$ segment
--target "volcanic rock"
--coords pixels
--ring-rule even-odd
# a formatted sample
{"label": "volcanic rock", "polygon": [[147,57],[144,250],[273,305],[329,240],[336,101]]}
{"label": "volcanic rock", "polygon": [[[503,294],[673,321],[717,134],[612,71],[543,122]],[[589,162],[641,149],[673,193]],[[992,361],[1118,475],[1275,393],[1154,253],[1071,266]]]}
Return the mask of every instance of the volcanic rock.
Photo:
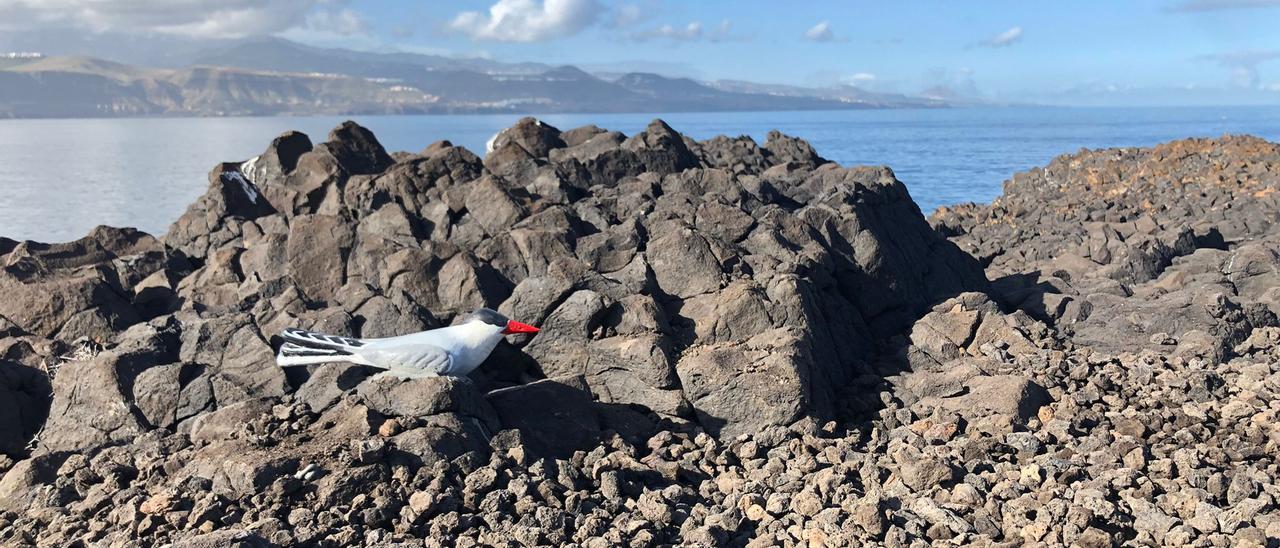
{"label": "volcanic rock", "polygon": [[186,268],[185,260],[180,253],[172,253],[155,238],[135,230],[98,227],[83,239],[61,244],[19,243],[0,256],[0,288],[8,297],[0,301],[0,315],[23,333],[71,341],[83,336],[105,342],[115,333],[143,320],[152,311],[142,310],[135,303],[135,287],[157,271],[169,270],[180,276]]}
{"label": "volcanic rock", "polygon": [[1266,284],[1275,255],[1267,250],[1277,238],[1273,220],[1280,207],[1274,194],[1280,183],[1280,146],[1249,136],[1179,141],[1147,149],[1090,150],[1056,159],[1047,167],[1017,174],[1006,184],[1005,196],[989,206],[966,205],[937,211],[932,222],[944,234],[985,261],[999,299],[1053,324],[1091,346],[1115,353],[1140,347],[1156,350],[1166,342],[1153,336],[1162,332],[1175,339],[1204,339],[1181,352],[1221,361],[1252,329],[1277,324],[1274,294]]}
{"label": "volcanic rock", "polygon": [[[730,545],[1268,545],[1280,542],[1275,502],[1280,327],[1277,323],[1276,145],[1246,137],[1184,141],[1141,150],[1084,151],[1015,177],[995,204],[943,209],[930,226],[889,168],[837,166],[798,139],[772,132],[762,147],[746,136],[694,142],[658,120],[633,137],[590,126],[564,132],[527,118],[498,135],[484,158],[443,141],[416,153],[387,154],[370,131],[346,122],[317,145],[298,132],[283,135],[254,160],[217,166],[207,191],[160,241],[132,230],[100,228],[79,241],[53,245],[0,239],[0,285],[12,296],[0,309],[0,545],[438,545]],[[395,379],[349,363],[279,369],[272,361],[281,328],[296,327],[358,337],[390,336],[448,324],[480,305],[543,328],[505,341],[470,378]]]}

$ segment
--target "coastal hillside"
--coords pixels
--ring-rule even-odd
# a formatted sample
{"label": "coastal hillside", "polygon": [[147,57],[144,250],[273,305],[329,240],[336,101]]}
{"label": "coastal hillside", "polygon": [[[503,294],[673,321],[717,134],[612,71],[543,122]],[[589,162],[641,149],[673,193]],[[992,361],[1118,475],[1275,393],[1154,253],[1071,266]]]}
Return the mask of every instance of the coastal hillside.
{"label": "coastal hillside", "polygon": [[[258,157],[215,165],[206,191],[162,236],[104,226],[71,243],[0,242],[0,460],[0,544],[229,546],[320,545],[530,546],[1021,545],[1272,545],[1280,541],[1277,393],[1280,389],[1279,230],[1280,145],[1249,137],[1179,141],[1148,149],[1087,150],[1011,178],[997,202],[945,208],[926,220],[890,167],[836,165],[803,140],[772,131],[764,143],[727,135],[696,142],[658,119],[633,136],[592,126],[564,130],[528,117],[494,136],[483,156],[443,140],[415,152],[388,152],[368,129],[347,121],[319,142],[299,132],[282,133]],[[470,378],[396,379],[347,363],[281,369],[273,362],[282,329],[294,327],[353,337],[382,337],[444,326],[482,305],[542,329],[504,342]],[[626,76],[615,84],[698,97],[697,84]]]}
{"label": "coastal hillside", "polygon": [[570,66],[553,66],[401,53],[373,53],[310,47],[280,39],[243,40],[195,54],[178,66],[151,68],[80,56],[0,56],[0,117],[224,116],[548,112],[571,113],[806,110],[948,106],[946,101],[896,94],[871,93],[848,85],[825,89],[792,87],[781,93],[767,86],[721,85],[640,72],[601,76]]}

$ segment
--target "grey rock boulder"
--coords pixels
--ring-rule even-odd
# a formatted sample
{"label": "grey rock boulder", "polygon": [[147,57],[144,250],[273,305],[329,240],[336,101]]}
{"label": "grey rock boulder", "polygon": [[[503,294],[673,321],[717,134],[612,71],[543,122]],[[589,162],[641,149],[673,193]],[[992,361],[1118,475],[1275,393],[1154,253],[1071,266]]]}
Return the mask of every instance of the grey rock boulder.
{"label": "grey rock boulder", "polygon": [[495,410],[503,427],[519,430],[528,450],[536,455],[560,458],[566,458],[578,449],[588,449],[598,442],[601,431],[600,419],[594,408],[591,395],[584,380],[579,377],[561,377],[541,380],[527,385],[497,390],[484,396]]}
{"label": "grey rock boulder", "polygon": [[356,389],[356,393],[362,402],[371,409],[388,416],[416,418],[445,413],[457,413],[490,422],[494,413],[473,383],[455,377],[443,376],[414,379],[404,379],[388,376],[376,376],[361,383]]}
{"label": "grey rock boulder", "polygon": [[921,407],[937,406],[958,413],[972,422],[986,416],[996,415],[1024,423],[1028,419],[1035,416],[1040,407],[1051,403],[1052,399],[1044,388],[1023,376],[1017,375],[984,375],[970,378],[964,382],[964,391],[960,394],[948,397],[926,398],[921,401]]}
{"label": "grey rock boulder", "polygon": [[333,299],[339,288],[344,284],[347,258],[354,243],[354,236],[349,222],[335,216],[325,215],[302,215],[292,220],[286,251],[288,259],[288,272],[306,297],[313,300],[325,301]]}
{"label": "grey rock boulder", "polygon": [[514,125],[501,131],[493,137],[488,146],[490,150],[496,151],[510,144],[517,145],[532,157],[539,158],[546,158],[552,150],[565,147],[566,143],[561,137],[561,133],[558,129],[532,117],[526,117],[521,119]]}
{"label": "grey rock boulder", "polygon": [[234,434],[242,429],[248,422],[269,412],[277,400],[266,398],[243,401],[222,407],[214,411],[202,414],[194,420],[188,433],[189,439],[196,445],[207,444],[232,438]]}
{"label": "grey rock boulder", "polygon": [[173,548],[266,548],[272,544],[252,532],[241,529],[227,529],[224,530],[190,536],[172,544]]}
{"label": "grey rock boulder", "polygon": [[623,149],[635,153],[647,171],[660,174],[675,173],[700,165],[699,159],[687,146],[682,136],[661,120],[654,120],[641,132],[627,139],[622,145]]}
{"label": "grey rock boulder", "polygon": [[783,328],[762,333],[743,343],[720,343],[696,346],[685,351],[676,366],[682,386],[702,425],[724,438],[761,430],[769,426],[789,424],[808,412],[821,411],[809,408],[812,402],[809,383],[811,363],[806,341],[800,334]]}
{"label": "grey rock boulder", "polygon": [[830,162],[817,154],[809,143],[801,139],[786,135],[776,130],[771,130],[768,134],[763,148],[768,152],[773,162],[783,164],[792,164],[804,168],[813,169]]}
{"label": "grey rock boulder", "polygon": [[312,150],[313,144],[306,134],[295,131],[286,131],[274,139],[263,153],[240,165],[240,170],[254,185],[269,186],[278,183],[295,169],[302,155]]}
{"label": "grey rock boulder", "polygon": [[254,181],[254,177],[262,181],[283,177],[284,172],[270,175],[266,173],[248,174],[244,172],[245,166],[234,164],[221,164],[209,173],[209,186],[205,193],[187,208],[183,215],[176,220],[164,236],[165,243],[194,258],[204,258],[210,251],[238,240],[244,236],[246,223],[275,212]]}

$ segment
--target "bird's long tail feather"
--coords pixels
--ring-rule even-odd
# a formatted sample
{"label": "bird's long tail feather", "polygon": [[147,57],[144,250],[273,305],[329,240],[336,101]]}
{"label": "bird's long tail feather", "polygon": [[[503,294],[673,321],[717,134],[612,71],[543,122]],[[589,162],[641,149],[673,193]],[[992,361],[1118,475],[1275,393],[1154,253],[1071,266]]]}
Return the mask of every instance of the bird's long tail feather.
{"label": "bird's long tail feather", "polygon": [[352,355],[329,349],[315,349],[303,347],[292,343],[285,343],[280,349],[276,357],[277,365],[283,367],[307,365],[334,362],[350,361]]}
{"label": "bird's long tail feather", "polygon": [[282,336],[286,341],[280,348],[276,358],[278,365],[282,367],[308,365],[332,362],[341,362],[364,363],[364,360],[355,355],[355,351],[366,343],[358,339],[323,334],[292,328],[282,331]]}

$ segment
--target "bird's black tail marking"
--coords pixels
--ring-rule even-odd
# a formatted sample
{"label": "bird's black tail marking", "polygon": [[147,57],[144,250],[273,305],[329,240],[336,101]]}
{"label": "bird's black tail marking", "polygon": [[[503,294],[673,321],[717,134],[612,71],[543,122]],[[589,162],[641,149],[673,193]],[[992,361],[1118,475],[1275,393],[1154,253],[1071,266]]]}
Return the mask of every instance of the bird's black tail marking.
{"label": "bird's black tail marking", "polygon": [[354,338],[335,336],[293,328],[287,328],[282,333],[282,337],[288,342],[303,347],[317,349],[335,349],[350,353],[350,350],[363,346],[365,342]]}

